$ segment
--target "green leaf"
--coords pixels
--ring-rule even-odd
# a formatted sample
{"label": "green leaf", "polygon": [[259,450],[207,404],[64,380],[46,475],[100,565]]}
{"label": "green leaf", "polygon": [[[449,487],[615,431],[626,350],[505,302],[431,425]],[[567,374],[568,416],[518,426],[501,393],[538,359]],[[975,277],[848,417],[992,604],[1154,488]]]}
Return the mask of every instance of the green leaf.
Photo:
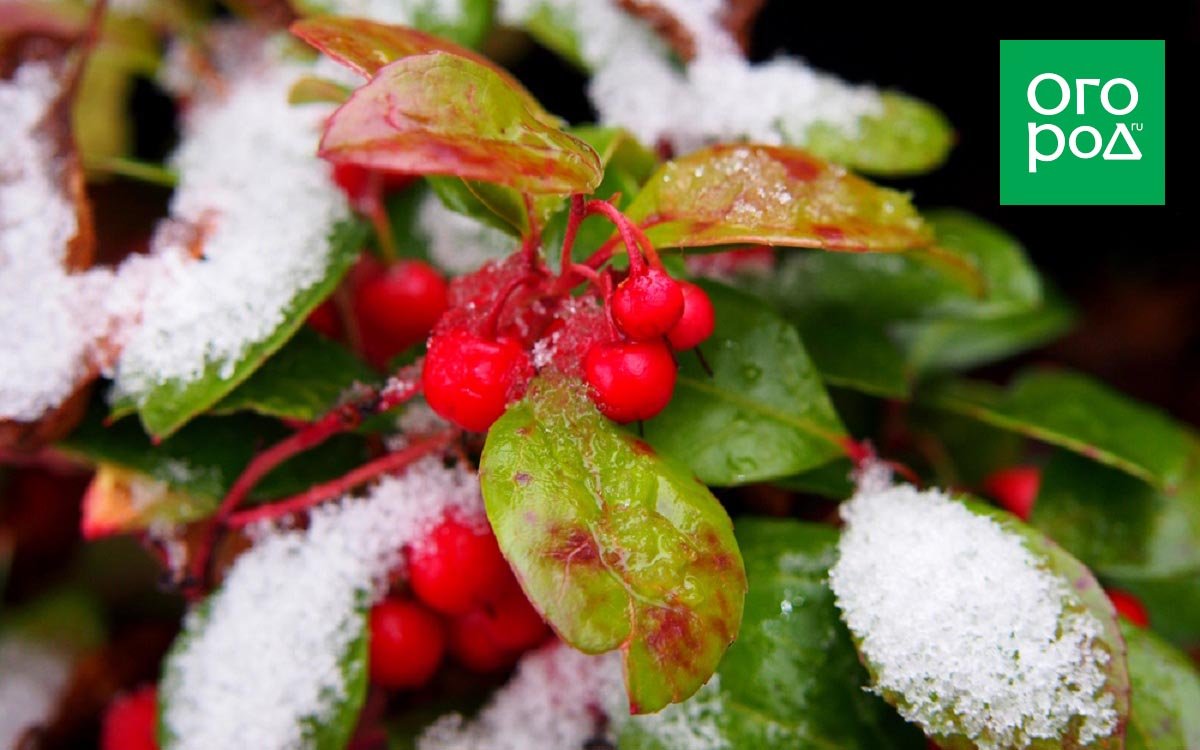
{"label": "green leaf", "polygon": [[1166,493],[1122,472],[1064,452],[1057,453],[1046,467],[1031,522],[1092,567],[1107,584],[1138,596],[1147,608],[1155,629],[1178,644],[1189,646],[1200,645],[1200,449],[1193,445],[1192,458],[1177,491]]}
{"label": "green leaf", "polygon": [[[144,394],[139,394],[136,406],[141,422],[149,433],[160,438],[167,438],[198,415],[207,411],[252,375],[298,331],[311,311],[332,293],[343,276],[356,259],[367,234],[365,226],[359,222],[347,221],[336,226],[332,232],[326,274],[319,282],[297,292],[281,316],[283,321],[269,337],[248,345],[237,363],[230,369],[225,362],[209,362],[200,378],[188,381],[170,380],[158,384]],[[114,404],[114,411],[120,412],[125,404]]]}
{"label": "green leaf", "polygon": [[1200,675],[1191,661],[1151,632],[1123,622],[1122,630],[1128,649],[1128,661],[1132,686],[1130,719],[1127,729],[1127,750],[1191,750],[1200,746]]}
{"label": "green leaf", "polygon": [[881,114],[861,117],[854,132],[819,121],[805,131],[801,145],[822,157],[862,172],[884,176],[903,176],[931,171],[943,163],[955,141],[954,131],[944,115],[931,105],[911,97],[886,91],[882,96],[883,110]]}
{"label": "green leaf", "polygon": [[[378,23],[366,19],[324,16],[295,21],[289,29],[292,33],[318,50],[367,78],[373,78],[387,65],[403,58],[435,52],[444,52],[472,61],[493,71],[521,99],[523,104],[539,119],[553,125],[558,119],[547,113],[532,95],[506,70],[486,57],[446,39],[415,29]],[[474,5],[482,0],[463,0]]]}
{"label": "green leaf", "polygon": [[65,651],[73,655],[81,655],[103,645],[106,639],[106,627],[102,607],[92,592],[72,586],[56,587],[30,601],[14,606],[6,605],[0,609],[0,640],[15,636],[21,640],[41,643],[58,651]]}
{"label": "green leaf", "polygon": [[911,378],[904,355],[878,324],[850,310],[827,308],[794,315],[790,318],[797,326],[802,340],[822,378],[830,384],[882,397],[903,399],[908,397],[911,387]]}
{"label": "green leaf", "polygon": [[[447,208],[517,237],[522,237],[529,233],[529,218],[521,193],[510,187],[474,180],[467,180],[456,177],[428,176],[427,181],[437,196]],[[543,223],[563,201],[562,197],[544,195],[532,198],[535,216]]]}
{"label": "green leaf", "polygon": [[714,375],[709,376],[694,353],[681,353],[679,375],[674,396],[666,410],[645,424],[646,439],[662,452],[687,463],[703,482],[714,485],[731,485],[789,476],[820,465],[843,453],[841,442],[846,433],[794,328],[755,298],[712,282],[699,282],[712,299],[716,313],[716,331],[700,348]]}
{"label": "green leaf", "polygon": [[368,383],[378,380],[378,376],[359,359],[342,346],[303,326],[288,343],[263,364],[254,374],[215,405],[209,412],[217,415],[249,410],[267,416],[312,421],[329,410],[348,389],[357,383]]}
{"label": "green leaf", "polygon": [[854,486],[851,477],[853,467],[849,459],[837,459],[805,472],[773,481],[772,484],[792,491],[817,495],[836,500],[846,499],[853,494]]}
{"label": "green leaf", "polygon": [[909,368],[918,373],[966,369],[1000,360],[1030,349],[1044,345],[1064,335],[1074,323],[1075,315],[1073,310],[1061,297],[1051,296],[1036,308],[992,318],[950,317],[930,320],[904,321],[892,327],[895,339],[901,342]]}
{"label": "green leaf", "polygon": [[441,52],[403,58],[384,67],[329,118],[322,138],[319,155],[336,163],[351,163],[370,168],[410,173],[448,175],[500,184],[528,194],[591,193],[603,176],[597,155],[586,143],[537,118],[526,103],[524,92],[514,88],[491,68],[463,57]]}
{"label": "green leaf", "polygon": [[1177,491],[1166,493],[1132,476],[1065,452],[1056,453],[1044,470],[1041,486],[1030,522],[1041,529],[1102,575],[1169,576],[1187,572],[1200,575],[1200,448],[1194,448],[1192,469]]}
{"label": "green leaf", "polygon": [[[193,505],[193,511],[178,517],[179,521],[194,520],[211,512],[256,452],[289,434],[288,430],[275,420],[251,414],[197,419],[169,438],[155,444],[132,421],[120,421],[105,427],[102,404],[97,399],[79,427],[57,446],[65,452],[93,463],[107,463],[140,473],[185,493],[194,500],[206,499],[210,505]],[[343,435],[286,462],[266,476],[252,495],[252,499],[269,499],[299,492],[314,483],[334,478],[359,465],[366,457],[365,441],[359,436]]]}
{"label": "green leaf", "polygon": [[737,536],[744,550],[749,585],[741,634],[719,666],[717,676],[691,700],[652,716],[633,718],[620,735],[621,750],[675,750],[686,745],[682,737],[706,737],[710,747],[779,750],[798,748],[853,750],[924,749],[924,735],[898,717],[883,701],[865,691],[866,677],[845,627],[841,622],[826,581],[829,568],[836,558],[837,531],[830,527],[785,520],[748,519],[737,523]]}
{"label": "green leaf", "polygon": [[[343,688],[340,695],[333,696],[324,717],[301,717],[303,750],[344,750],[353,736],[367,693],[369,650],[367,610],[357,609],[350,624],[356,634],[338,660]],[[184,630],[179,634],[164,660],[163,672],[158,691],[157,741],[162,750],[171,750],[180,746],[181,742],[169,724],[168,716],[172,705],[179,701],[195,701],[184,674],[179,671],[176,662],[209,624],[213,598],[221,595],[220,589],[185,618]],[[313,673],[313,680],[327,679],[326,675]],[[255,685],[246,685],[242,689],[255,690]],[[231,683],[227,688],[233,690],[238,687]],[[303,627],[303,623],[296,623],[296,627]],[[215,722],[221,718],[213,716]]]}
{"label": "green leaf", "polygon": [[934,230],[939,247],[975,267],[985,282],[985,296],[981,299],[972,297],[949,300],[943,312],[960,316],[991,317],[1028,310],[1040,304],[1043,294],[1040,276],[1030,263],[1022,246],[1016,239],[999,228],[969,213],[952,209],[924,211],[924,216]]}
{"label": "green leaf", "polygon": [[565,641],[588,654],[622,649],[631,712],[651,712],[691,696],[711,675],[739,629],[746,586],[744,570],[729,518],[714,496],[684,468],[604,418],[576,385],[537,379],[525,399],[512,407],[489,431],[480,466],[480,478],[488,515],[501,547],[529,597]]}
{"label": "green leaf", "polygon": [[1184,429],[1159,411],[1138,403],[1081,374],[1058,370],[1040,369],[1026,372],[1005,390],[984,382],[960,380],[934,384],[919,393],[919,400],[927,405],[961,414],[1074,451],[1168,489],[1179,483],[1189,459],[1190,442]]}
{"label": "green leaf", "polygon": [[933,237],[904,194],[873,184],[804,151],[793,148],[725,144],[704,149],[666,163],[649,180],[626,213],[643,225],[656,247],[704,247],[744,243],[854,251],[899,251],[930,246]]}

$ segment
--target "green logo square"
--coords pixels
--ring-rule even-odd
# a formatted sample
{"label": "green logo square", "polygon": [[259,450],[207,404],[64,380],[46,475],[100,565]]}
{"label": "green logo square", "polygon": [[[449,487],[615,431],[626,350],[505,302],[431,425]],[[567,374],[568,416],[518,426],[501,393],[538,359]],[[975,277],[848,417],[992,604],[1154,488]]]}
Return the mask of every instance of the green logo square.
{"label": "green logo square", "polygon": [[1165,203],[1165,43],[1161,40],[1001,40],[1000,45],[1000,204],[1005,205],[1160,205]]}

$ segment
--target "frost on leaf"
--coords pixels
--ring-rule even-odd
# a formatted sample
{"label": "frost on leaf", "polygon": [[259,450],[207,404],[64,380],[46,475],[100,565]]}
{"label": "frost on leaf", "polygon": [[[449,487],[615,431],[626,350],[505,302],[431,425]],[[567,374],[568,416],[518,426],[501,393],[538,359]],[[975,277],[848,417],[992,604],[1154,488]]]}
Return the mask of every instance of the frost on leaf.
{"label": "frost on leaf", "polygon": [[[939,112],[921,102],[864,85],[854,85],[814,69],[796,58],[781,56],[754,65],[742,57],[736,36],[724,26],[731,3],[713,0],[500,0],[497,13],[502,22],[528,28],[539,40],[593,72],[588,92],[602,123],[626,127],[645,143],[669,143],[677,153],[685,153],[712,143],[740,141],[803,146],[859,169],[881,173],[920,172],[942,162],[952,144],[952,130]],[[623,4],[661,21],[674,42],[682,39],[690,60],[680,68],[647,23],[620,9]]]}
{"label": "frost on leaf", "polygon": [[930,735],[953,743],[964,739],[982,750],[1029,747],[1096,748],[1122,748],[1129,701],[1125,648],[1110,607],[1091,574],[1071,557],[1011,518],[960,503],[937,489],[922,491],[875,476],[863,482],[842,511],[846,526],[829,582],[873,680],[872,688]]}
{"label": "frost on leaf", "polygon": [[628,210],[628,215],[643,225],[656,246],[700,247],[744,243],[816,248],[845,251],[898,251],[931,245],[932,234],[902,193],[875,185],[809,153],[793,148],[746,145],[715,146],[669,162],[651,177]]}
{"label": "frost on leaf", "polygon": [[585,747],[588,742],[608,739],[613,725],[620,723],[625,712],[619,659],[613,654],[597,656],[584,654],[557,641],[523,657],[513,678],[495,694],[475,718],[469,720],[456,713],[443,715],[422,733],[417,742],[416,750],[560,750]]}
{"label": "frost on leaf", "polygon": [[343,747],[352,732],[365,692],[365,609],[384,592],[388,575],[401,564],[403,547],[425,537],[449,510],[468,518],[483,519],[476,479],[465,471],[446,469],[434,458],[413,464],[402,477],[384,479],[363,499],[348,499],[314,510],[307,530],[257,526],[254,546],[238,559],[219,590],[187,616],[183,631],[166,663],[161,690],[161,719],[169,749]]}
{"label": "frost on leaf", "polygon": [[[169,433],[193,414],[212,404],[244,378],[294,330],[350,261],[334,230],[350,213],[344,197],[332,181],[329,167],[314,155],[320,129],[331,110],[327,105],[290,106],[287,97],[292,84],[310,70],[307,65],[280,61],[280,52],[242,37],[240,45],[218,45],[235,59],[219,62],[218,69],[230,72],[227,80],[195,91],[184,124],[182,142],[172,161],[181,178],[171,204],[171,217],[161,223],[151,246],[165,277],[153,287],[145,304],[142,323],[129,340],[116,368],[117,401],[135,404],[151,433]],[[187,81],[175,82],[188,91]]]}
{"label": "frost on leaf", "polygon": [[527,103],[528,95],[490,67],[457,55],[436,51],[400,59],[383,67],[331,117],[321,141],[320,155],[336,163],[351,163],[370,168],[409,173],[447,175],[505,185],[527,193],[542,194],[588,193],[595,189],[604,174],[597,155],[585,142],[540,119]]}
{"label": "frost on leaf", "polygon": [[480,476],[489,518],[501,547],[529,597],[564,641],[588,653],[622,650],[631,712],[652,712],[693,694],[711,675],[739,629],[746,586],[743,564],[727,514],[706,488],[681,466],[656,454],[651,447],[603,418],[584,394],[567,384],[541,380],[490,429],[481,463]]}

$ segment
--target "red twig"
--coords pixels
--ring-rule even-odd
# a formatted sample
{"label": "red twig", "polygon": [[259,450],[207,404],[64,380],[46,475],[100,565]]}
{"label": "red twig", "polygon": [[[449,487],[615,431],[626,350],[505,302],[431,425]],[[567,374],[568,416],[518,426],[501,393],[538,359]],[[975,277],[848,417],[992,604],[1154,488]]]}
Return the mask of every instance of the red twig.
{"label": "red twig", "polygon": [[579,194],[572,194],[571,203],[566,225],[561,252],[560,277],[567,276],[572,265],[572,252],[578,230],[585,216],[585,198]]}
{"label": "red twig", "polygon": [[537,253],[542,240],[541,228],[537,218],[532,198],[529,194],[522,193],[522,197],[527,215],[528,232],[523,239],[521,253],[531,268],[537,264]]}
{"label": "red twig", "polygon": [[419,389],[419,379],[406,382],[389,382],[382,394],[371,392],[368,397],[357,403],[347,403],[332,410],[313,423],[296,432],[255,456],[238,477],[211,519],[206,522],[200,533],[200,538],[188,568],[189,586],[194,592],[202,588],[207,577],[209,560],[218,529],[236,509],[258,482],[271,471],[291,457],[317,446],[333,435],[352,429],[362,422],[364,415],[383,412],[414,396]]}
{"label": "red twig", "polygon": [[304,492],[270,504],[230,514],[224,523],[231,528],[236,528],[260,521],[274,519],[306,510],[322,502],[339,497],[382,474],[395,472],[432,453],[446,448],[454,440],[457,430],[448,430],[411,445],[399,451],[382,456],[358,467],[339,478],[313,487]]}
{"label": "red twig", "polygon": [[636,227],[613,204],[600,200],[589,200],[584,207],[585,213],[602,215],[609,219],[617,228],[620,236],[625,245],[629,260],[631,274],[637,275],[643,271],[643,259],[639,251],[640,241],[636,232]]}

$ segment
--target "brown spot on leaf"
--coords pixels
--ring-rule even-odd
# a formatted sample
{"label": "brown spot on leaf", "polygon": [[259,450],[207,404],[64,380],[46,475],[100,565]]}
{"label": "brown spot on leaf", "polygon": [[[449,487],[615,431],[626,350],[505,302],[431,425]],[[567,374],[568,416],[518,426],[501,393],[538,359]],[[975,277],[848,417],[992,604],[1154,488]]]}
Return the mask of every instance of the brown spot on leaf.
{"label": "brown spot on leaf", "polygon": [[649,456],[653,457],[657,455],[653,447],[643,440],[636,437],[631,437],[629,440],[630,445],[638,455]]}
{"label": "brown spot on leaf", "polygon": [[546,551],[547,557],[568,564],[595,564],[600,558],[600,554],[594,538],[582,528],[573,528],[564,535],[560,529],[552,529],[549,534],[553,544]]}
{"label": "brown spot on leaf", "polygon": [[702,649],[703,644],[700,635],[697,631],[698,624],[693,614],[685,607],[674,605],[669,605],[646,611],[648,630],[644,637],[647,646],[659,663],[685,667],[691,664]]}
{"label": "brown spot on leaf", "polygon": [[841,228],[833,225],[823,224],[813,224],[812,229],[815,234],[823,240],[832,243],[838,243],[844,241],[846,237],[845,231]]}
{"label": "brown spot on leaf", "polygon": [[532,481],[532,477],[529,473],[521,471],[523,472],[518,472],[513,476],[514,480],[518,485],[527,486]]}

